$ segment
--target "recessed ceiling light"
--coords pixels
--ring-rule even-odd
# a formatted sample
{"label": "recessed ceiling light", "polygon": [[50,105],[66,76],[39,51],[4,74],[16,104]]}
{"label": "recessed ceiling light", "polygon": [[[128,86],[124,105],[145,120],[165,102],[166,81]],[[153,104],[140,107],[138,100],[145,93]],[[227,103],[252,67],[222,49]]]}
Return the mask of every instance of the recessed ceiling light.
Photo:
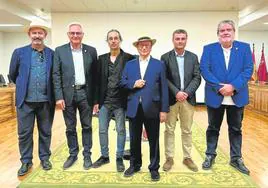
{"label": "recessed ceiling light", "polygon": [[262,24],[268,25],[268,22],[266,22]]}
{"label": "recessed ceiling light", "polygon": [[0,24],[0,27],[20,27],[24,25],[21,24]]}

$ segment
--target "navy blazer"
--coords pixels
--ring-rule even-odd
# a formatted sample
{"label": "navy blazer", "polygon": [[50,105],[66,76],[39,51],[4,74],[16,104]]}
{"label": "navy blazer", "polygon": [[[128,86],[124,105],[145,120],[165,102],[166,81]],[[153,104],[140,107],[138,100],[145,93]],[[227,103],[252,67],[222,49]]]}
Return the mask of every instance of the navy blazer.
{"label": "navy blazer", "polygon": [[136,80],[141,79],[140,69],[139,62],[138,58],[128,61],[124,69],[122,74],[122,78],[120,82],[120,86],[128,90],[130,92],[128,93],[127,110],[126,115],[131,118],[133,118],[136,116],[140,98],[142,101],[142,105],[145,117],[150,118],[159,118],[159,112],[168,112],[169,110],[168,87],[165,72],[165,68],[164,63],[158,60],[151,57],[147,68],[144,76],[144,80],[146,81],[144,88],[133,88]]}
{"label": "navy blazer", "polygon": [[[15,49],[12,55],[11,61],[10,63],[9,74],[11,79],[16,85],[16,105],[17,107],[21,107],[26,97],[28,88],[28,83],[30,71],[31,63],[32,48],[31,45],[28,45],[23,47]],[[48,99],[51,105],[54,105],[53,89],[52,82],[52,67],[54,51],[51,49],[47,47],[44,48],[44,49],[47,68],[46,67],[47,73],[47,91]]]}
{"label": "navy blazer", "polygon": [[221,104],[223,100],[223,96],[219,93],[219,89],[222,87],[221,83],[227,84],[231,84],[236,89],[232,98],[234,102],[237,107],[243,107],[249,103],[248,82],[250,79],[253,72],[253,66],[252,55],[249,44],[237,41],[234,41],[231,51],[228,69],[226,69],[226,66],[223,51],[221,44],[217,42],[204,46],[203,52],[200,65],[201,74],[206,81],[205,90],[205,101],[207,105],[211,107],[218,108]]}

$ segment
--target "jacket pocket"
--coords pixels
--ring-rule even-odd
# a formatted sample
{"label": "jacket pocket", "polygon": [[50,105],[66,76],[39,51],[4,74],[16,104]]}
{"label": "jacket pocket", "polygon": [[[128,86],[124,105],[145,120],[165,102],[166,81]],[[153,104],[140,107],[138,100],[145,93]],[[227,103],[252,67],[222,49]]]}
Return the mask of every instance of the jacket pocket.
{"label": "jacket pocket", "polygon": [[159,95],[157,96],[153,96],[152,101],[157,102],[161,101],[160,100],[160,96]]}

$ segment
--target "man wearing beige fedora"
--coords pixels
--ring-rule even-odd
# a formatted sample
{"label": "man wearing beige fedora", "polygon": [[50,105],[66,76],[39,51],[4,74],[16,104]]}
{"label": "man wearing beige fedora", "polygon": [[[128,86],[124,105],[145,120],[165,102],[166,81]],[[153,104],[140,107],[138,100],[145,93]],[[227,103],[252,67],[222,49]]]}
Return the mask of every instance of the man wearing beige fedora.
{"label": "man wearing beige fedora", "polygon": [[144,124],[148,137],[150,149],[150,163],[148,167],[150,171],[152,181],[157,181],[160,179],[160,175],[158,171],[160,158],[159,151],[159,134],[160,122],[164,122],[166,120],[167,112],[169,111],[168,98],[168,87],[165,72],[164,64],[160,61],[150,56],[151,49],[156,40],[149,37],[142,37],[133,43],[133,44],[137,49],[139,53],[138,57],[128,62],[124,68],[120,85],[128,91],[127,111],[126,114],[130,122],[130,130],[131,134],[130,141],[131,156],[130,161],[130,167],[124,172],[124,176],[127,177],[133,176],[136,172],[140,171],[142,165],[141,148],[141,142],[142,128]]}
{"label": "man wearing beige fedora", "polygon": [[26,174],[32,166],[33,150],[33,134],[35,119],[37,120],[37,125],[39,136],[39,157],[41,161],[41,165],[44,170],[49,170],[53,167],[49,160],[51,153],[50,149],[51,139],[51,129],[54,116],[55,103],[54,103],[52,83],[52,73],[53,51],[44,45],[44,40],[47,35],[47,31],[48,27],[42,22],[33,21],[28,29],[28,35],[31,40],[31,44],[20,48],[15,49],[12,55],[9,72],[10,78],[16,85],[16,103],[18,127],[19,147],[21,157],[20,159],[22,163],[21,167],[18,172],[18,176],[22,176]]}

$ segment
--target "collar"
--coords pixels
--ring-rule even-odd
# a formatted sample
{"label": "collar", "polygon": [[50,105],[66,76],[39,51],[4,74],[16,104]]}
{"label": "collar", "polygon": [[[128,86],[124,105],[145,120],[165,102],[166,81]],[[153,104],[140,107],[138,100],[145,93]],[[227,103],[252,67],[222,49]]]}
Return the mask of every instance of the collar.
{"label": "collar", "polygon": [[182,55],[179,55],[174,48],[175,56],[178,57],[184,57],[185,53],[185,49]]}
{"label": "collar", "polygon": [[71,44],[70,42],[70,45],[71,51],[78,52],[82,51],[82,43],[79,49],[74,49]]}
{"label": "collar", "polygon": [[234,46],[232,44],[231,47],[227,48],[224,48],[221,44],[221,46],[224,51],[227,51],[232,50],[230,49]]}
{"label": "collar", "polygon": [[150,60],[150,54],[145,60],[141,60],[140,57],[139,55],[139,62],[149,62]]}

